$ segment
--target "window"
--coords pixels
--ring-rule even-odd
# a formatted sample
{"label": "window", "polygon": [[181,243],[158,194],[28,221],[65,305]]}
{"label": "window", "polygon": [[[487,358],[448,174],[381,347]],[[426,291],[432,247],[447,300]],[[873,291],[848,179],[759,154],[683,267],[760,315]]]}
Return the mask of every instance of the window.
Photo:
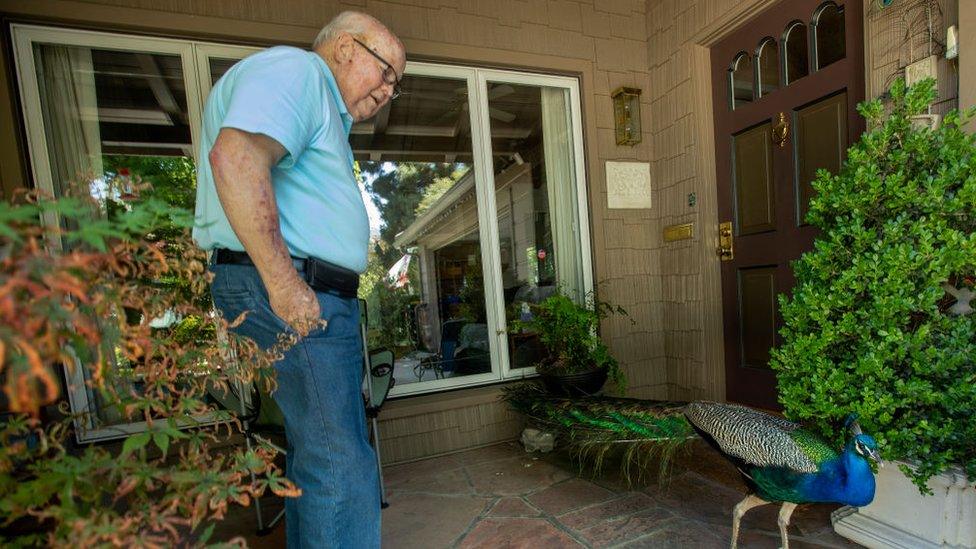
{"label": "window", "polygon": [[787,28],[783,35],[784,67],[784,83],[787,85],[809,74],[808,43],[806,27],[802,22],[793,22]]}
{"label": "window", "polygon": [[[107,207],[117,207],[124,199],[125,187],[119,196],[108,197],[106,181],[118,178],[125,182],[136,177],[152,183],[152,188],[140,190],[192,209],[195,191],[194,137],[198,115],[199,97],[194,78],[191,44],[168,40],[130,37],[17,25],[13,27],[14,48],[30,149],[31,166],[36,188],[53,196],[62,196],[69,187],[88,192]],[[73,411],[87,414],[78,420],[78,438],[82,441],[119,437],[143,429],[143,423],[126,423],[116,406],[85,384],[91,373],[79,368],[66,369],[70,388],[69,398]],[[167,316],[152,321],[160,329],[170,329],[183,320]],[[140,390],[141,380],[120,378],[118,382],[127,384],[135,391]],[[117,352],[114,360],[121,371],[125,371],[125,357]],[[62,222],[55,217],[45,220],[51,225]]]}
{"label": "window", "polygon": [[825,1],[814,12],[810,27],[812,35],[808,38],[807,27],[803,22],[795,20],[787,24],[779,48],[776,39],[767,36],[762,39],[755,51],[754,61],[745,50],[737,53],[729,67],[729,105],[732,110],[764,97],[781,86],[787,86],[793,82],[844,58],[846,54],[844,8],[831,1]]}
{"label": "window", "polygon": [[765,38],[760,44],[756,52],[758,77],[757,76],[759,97],[764,97],[773,91],[779,88],[779,59],[776,40],[769,38]]}
{"label": "window", "polygon": [[729,89],[731,106],[733,110],[753,101],[755,97],[754,90],[754,75],[752,59],[747,52],[740,52],[733,61],[729,69]]}
{"label": "window", "polygon": [[[371,222],[370,264],[363,278],[361,296],[369,302],[369,346],[389,346],[396,355],[394,396],[487,383],[532,374],[539,347],[532,334],[516,333],[509,325],[559,286],[577,296],[592,289],[584,178],[578,81],[572,78],[409,62],[403,80],[404,94],[372,119],[354,125],[350,137]],[[124,172],[163,181],[192,209],[197,130],[204,99],[215,81],[238,60],[258,50],[254,48],[13,24],[14,47],[35,185],[57,196],[69,182],[96,188],[103,178]],[[140,424],[122,424],[98,398],[83,388],[86,373],[74,368],[72,410],[93,412],[80,439],[93,440],[122,436],[145,428]]]}
{"label": "window", "polygon": [[844,58],[846,53],[844,8],[832,2],[826,2],[815,12],[812,25],[811,25],[814,37],[816,67],[818,70]]}
{"label": "window", "polygon": [[543,350],[534,334],[513,330],[511,322],[531,313],[531,308],[558,288],[581,297],[592,285],[583,254],[588,239],[579,214],[583,205],[577,81],[567,78],[409,62],[403,83],[404,95],[373,120],[354,125],[352,139],[370,209],[374,235],[368,271],[361,294],[370,305],[369,345],[395,349],[394,396],[488,382],[531,374]]}

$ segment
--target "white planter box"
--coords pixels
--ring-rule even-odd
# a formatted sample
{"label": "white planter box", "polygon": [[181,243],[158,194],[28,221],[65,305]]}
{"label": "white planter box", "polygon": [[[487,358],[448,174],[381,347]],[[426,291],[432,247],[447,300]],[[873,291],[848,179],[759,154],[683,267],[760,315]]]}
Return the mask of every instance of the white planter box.
{"label": "white planter box", "polygon": [[846,538],[871,548],[955,548],[976,549],[976,483],[969,483],[962,471],[951,471],[930,479],[928,485],[934,495],[922,496],[915,485],[899,470],[898,463],[888,463],[877,474],[877,489],[874,501],[868,506],[861,508],[844,507],[831,514],[835,531]]}

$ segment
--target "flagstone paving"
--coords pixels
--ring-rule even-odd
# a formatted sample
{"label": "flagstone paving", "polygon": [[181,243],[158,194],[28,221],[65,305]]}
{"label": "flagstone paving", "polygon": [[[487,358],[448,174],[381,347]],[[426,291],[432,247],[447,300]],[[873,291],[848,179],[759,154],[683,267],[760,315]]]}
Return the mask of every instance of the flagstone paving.
{"label": "flagstone paving", "polygon": [[[389,506],[382,514],[384,548],[528,548],[535,549],[572,547],[683,548],[724,548],[729,546],[732,506],[741,499],[745,488],[734,469],[705,444],[693,443],[691,451],[678,459],[667,482],[628,487],[614,470],[598,477],[580,476],[576,468],[559,454],[529,455],[515,442],[386,468],[384,472]],[[791,548],[857,547],[833,532],[828,518],[835,505],[802,505],[795,511],[790,528]],[[739,547],[762,549],[780,547],[777,520],[778,505],[752,509],[743,520]],[[242,531],[251,547],[284,547],[284,529],[281,525],[271,535],[261,538]],[[241,518],[247,528],[254,528],[251,520]]]}

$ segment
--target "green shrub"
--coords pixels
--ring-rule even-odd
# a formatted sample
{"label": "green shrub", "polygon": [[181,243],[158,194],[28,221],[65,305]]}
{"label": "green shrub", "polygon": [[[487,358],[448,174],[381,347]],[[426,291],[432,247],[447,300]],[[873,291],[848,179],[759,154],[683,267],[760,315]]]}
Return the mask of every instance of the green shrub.
{"label": "green shrub", "polygon": [[955,301],[943,288],[944,283],[972,290],[976,273],[976,147],[973,136],[961,129],[971,114],[949,113],[936,130],[914,125],[911,116],[924,112],[935,96],[932,80],[907,89],[901,80],[892,87],[890,106],[874,100],[859,105],[859,111],[869,121],[869,129],[848,152],[847,162],[837,176],[821,170],[813,186],[818,193],[811,203],[808,221],[822,230],[813,248],[794,264],[797,283],[791,297],[779,296],[783,319],[782,344],[772,352],[771,365],[778,372],[780,399],[790,417],[810,423],[823,434],[836,439],[842,435],[836,427],[849,412],[859,413],[864,429],[878,438],[884,457],[913,463],[915,470],[904,469],[924,492],[924,480],[953,466],[962,466],[971,480],[976,478],[976,315],[957,316],[948,311]]}

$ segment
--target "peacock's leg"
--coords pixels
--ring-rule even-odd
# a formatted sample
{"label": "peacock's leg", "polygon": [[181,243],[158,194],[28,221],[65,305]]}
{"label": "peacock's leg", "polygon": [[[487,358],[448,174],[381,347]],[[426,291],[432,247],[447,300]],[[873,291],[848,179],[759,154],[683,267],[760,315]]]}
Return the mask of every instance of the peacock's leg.
{"label": "peacock's leg", "polygon": [[751,493],[733,507],[733,521],[732,534],[731,549],[736,549],[740,522],[743,515],[749,510],[755,507],[771,503]]}
{"label": "peacock's leg", "polygon": [[778,523],[781,535],[782,543],[782,549],[789,549],[788,534],[788,527],[791,516],[797,505],[796,503],[784,502],[780,510],[778,517]]}

